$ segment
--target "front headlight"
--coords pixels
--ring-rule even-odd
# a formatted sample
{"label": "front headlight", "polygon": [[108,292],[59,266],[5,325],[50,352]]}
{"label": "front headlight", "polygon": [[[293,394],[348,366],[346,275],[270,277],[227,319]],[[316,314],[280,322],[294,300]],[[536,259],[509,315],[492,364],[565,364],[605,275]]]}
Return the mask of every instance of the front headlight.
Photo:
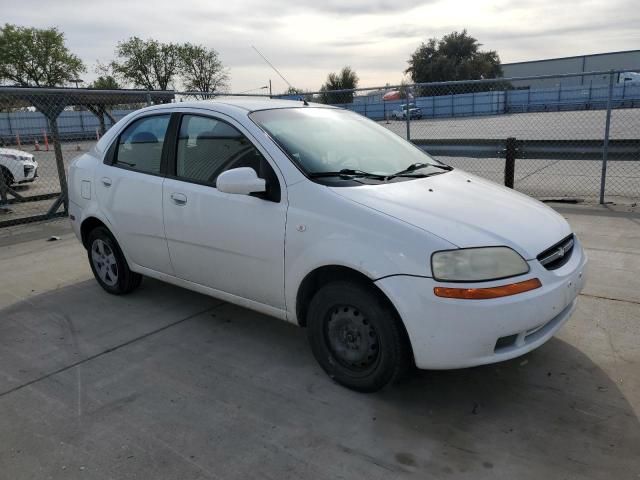
{"label": "front headlight", "polygon": [[494,280],[525,274],[529,271],[529,265],[521,256],[509,247],[483,247],[434,252],[430,260],[434,280],[454,282],[472,282]]}

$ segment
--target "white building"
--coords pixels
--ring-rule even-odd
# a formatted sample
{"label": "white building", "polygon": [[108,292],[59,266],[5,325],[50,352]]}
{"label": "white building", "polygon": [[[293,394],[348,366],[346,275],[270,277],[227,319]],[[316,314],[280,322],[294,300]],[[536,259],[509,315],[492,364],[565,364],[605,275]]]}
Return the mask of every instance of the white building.
{"label": "white building", "polygon": [[[623,51],[557,58],[508,63],[502,65],[504,78],[544,75],[577,73],[611,70],[631,69],[640,71],[640,50]],[[558,86],[583,85],[607,83],[609,79],[608,75],[578,75],[574,77],[537,80],[530,80],[511,82],[514,86],[524,88],[538,88]],[[620,81],[616,77],[616,82]]]}

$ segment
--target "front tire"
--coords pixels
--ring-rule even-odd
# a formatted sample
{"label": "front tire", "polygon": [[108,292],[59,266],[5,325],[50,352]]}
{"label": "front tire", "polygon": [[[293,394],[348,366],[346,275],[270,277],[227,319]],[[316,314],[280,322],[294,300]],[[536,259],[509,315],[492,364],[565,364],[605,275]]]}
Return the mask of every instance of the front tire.
{"label": "front tire", "polygon": [[4,178],[4,182],[7,187],[11,187],[15,182],[15,180],[11,172],[7,169],[3,167],[0,169],[0,173]]}
{"label": "front tire", "polygon": [[97,227],[90,232],[88,239],[88,257],[91,268],[97,281],[104,290],[111,294],[118,295],[128,294],[140,286],[142,275],[131,271],[121,250],[115,239],[106,227]]}
{"label": "front tire", "polygon": [[384,298],[370,286],[350,281],[336,281],[321,287],[310,302],[307,319],[308,337],[315,358],[329,376],[343,386],[361,392],[374,392],[391,383],[409,368],[412,356],[410,346],[405,332],[400,320],[395,312]]}

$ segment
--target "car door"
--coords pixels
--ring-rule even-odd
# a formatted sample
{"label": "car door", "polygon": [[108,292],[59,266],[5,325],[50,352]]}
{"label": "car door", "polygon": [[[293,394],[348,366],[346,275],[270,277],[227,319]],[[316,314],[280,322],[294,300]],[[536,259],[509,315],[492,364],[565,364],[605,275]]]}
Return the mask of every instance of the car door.
{"label": "car door", "polygon": [[118,239],[120,246],[130,262],[159,272],[171,274],[172,270],[164,231],[162,209],[162,187],[164,176],[161,166],[165,148],[165,138],[169,125],[171,114],[167,113],[146,116],[135,119],[122,131],[109,149],[104,162],[97,167],[95,180],[96,191],[101,209]]}
{"label": "car door", "polygon": [[[177,277],[279,309],[284,309],[284,241],[287,204],[283,181],[276,167],[267,160],[265,151],[251,140],[238,123],[221,114],[217,117],[186,113],[181,115],[176,141],[163,191],[165,231],[173,269]],[[267,193],[258,195],[224,194],[215,188],[217,176],[224,171],[237,167],[251,167],[267,182]]]}

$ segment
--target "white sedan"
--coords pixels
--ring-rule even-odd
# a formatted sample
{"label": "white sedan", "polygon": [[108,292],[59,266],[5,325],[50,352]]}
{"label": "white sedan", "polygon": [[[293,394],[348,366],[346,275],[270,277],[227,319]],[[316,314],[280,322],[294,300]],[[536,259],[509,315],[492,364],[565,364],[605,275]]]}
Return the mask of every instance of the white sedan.
{"label": "white sedan", "polygon": [[32,154],[20,150],[5,148],[0,148],[0,173],[3,175],[6,186],[10,186],[14,184],[28,183],[32,182],[36,179],[38,164]]}
{"label": "white sedan", "polygon": [[484,179],[440,163],[390,131],[357,114],[336,108],[293,101],[257,99],[222,100],[164,105],[137,110],[116,124],[91,150],[74,161],[70,170],[70,220],[86,251],[97,282],[108,292],[121,295],[135,290],[144,275],[191,289],[306,327],[314,356],[333,380],[358,391],[374,391],[392,382],[413,364],[422,369],[449,369],[497,362],[522,355],[549,340],[571,316],[585,279],[586,255],[565,219],[542,203]]}

